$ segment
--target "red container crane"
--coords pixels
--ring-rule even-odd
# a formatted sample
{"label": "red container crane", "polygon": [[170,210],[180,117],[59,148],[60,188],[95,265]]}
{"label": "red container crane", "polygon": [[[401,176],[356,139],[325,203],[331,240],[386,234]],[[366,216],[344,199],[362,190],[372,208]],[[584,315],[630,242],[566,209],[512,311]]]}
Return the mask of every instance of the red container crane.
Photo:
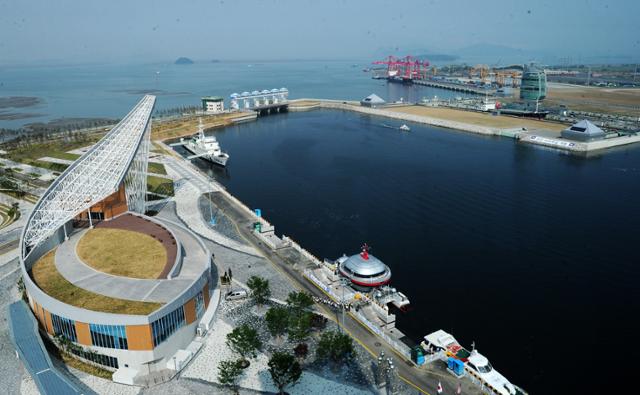
{"label": "red container crane", "polygon": [[430,64],[428,61],[422,61],[413,57],[409,54],[403,58],[397,58],[391,55],[384,60],[372,62],[378,65],[382,64],[387,65],[387,79],[399,79],[408,82],[415,80],[425,79],[427,68]]}

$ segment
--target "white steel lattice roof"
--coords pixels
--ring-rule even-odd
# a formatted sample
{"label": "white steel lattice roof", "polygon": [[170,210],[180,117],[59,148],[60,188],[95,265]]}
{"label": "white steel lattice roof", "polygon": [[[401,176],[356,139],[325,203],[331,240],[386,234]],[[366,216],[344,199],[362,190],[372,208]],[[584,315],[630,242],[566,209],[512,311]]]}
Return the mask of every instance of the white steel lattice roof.
{"label": "white steel lattice roof", "polygon": [[155,102],[155,96],[146,95],[120,122],[86,153],[69,167],[47,190],[36,205],[25,227],[22,243],[23,249],[22,254],[26,256],[26,248],[36,246],[72,218],[117,191],[131,165],[132,161],[149,125],[151,115]]}

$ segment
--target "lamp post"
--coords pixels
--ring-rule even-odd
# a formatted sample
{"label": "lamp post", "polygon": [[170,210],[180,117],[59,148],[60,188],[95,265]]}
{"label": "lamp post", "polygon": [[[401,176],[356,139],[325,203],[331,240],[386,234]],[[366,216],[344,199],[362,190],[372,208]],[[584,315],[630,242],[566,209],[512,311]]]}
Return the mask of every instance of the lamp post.
{"label": "lamp post", "polygon": [[208,199],[209,203],[210,215],[210,219],[209,224],[213,226],[216,225],[216,221],[214,217],[213,216],[212,207],[212,203],[211,199],[212,197],[212,193],[209,193]]}

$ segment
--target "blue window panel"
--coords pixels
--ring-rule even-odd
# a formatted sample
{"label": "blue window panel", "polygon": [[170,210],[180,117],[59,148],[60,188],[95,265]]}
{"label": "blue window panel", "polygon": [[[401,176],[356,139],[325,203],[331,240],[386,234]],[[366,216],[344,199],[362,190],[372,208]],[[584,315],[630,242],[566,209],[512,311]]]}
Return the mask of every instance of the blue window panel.
{"label": "blue window panel", "polygon": [[92,340],[92,344],[99,347],[118,349],[128,349],[128,343],[124,326],[120,325],[112,325],[90,324],[90,332]]}
{"label": "blue window panel", "polygon": [[196,315],[197,319],[201,319],[203,312],[204,314],[204,298],[202,290],[201,292],[200,292],[196,295],[195,302]]}
{"label": "blue window panel", "polygon": [[154,347],[160,344],[173,334],[177,330],[184,325],[185,321],[183,305],[178,308],[161,318],[160,318],[152,323],[152,331]]}
{"label": "blue window panel", "polygon": [[51,317],[53,328],[53,330],[56,335],[60,335],[73,342],[77,342],[77,337],[75,325],[75,321],[65,318],[59,316],[52,313]]}

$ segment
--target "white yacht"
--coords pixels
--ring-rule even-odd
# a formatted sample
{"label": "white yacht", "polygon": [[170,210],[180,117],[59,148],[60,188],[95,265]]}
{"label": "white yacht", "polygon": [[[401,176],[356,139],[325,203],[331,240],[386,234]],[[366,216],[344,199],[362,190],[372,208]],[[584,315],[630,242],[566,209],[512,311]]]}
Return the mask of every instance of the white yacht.
{"label": "white yacht", "polygon": [[398,128],[400,129],[398,130],[403,131],[408,131],[406,132],[410,131],[410,128],[405,124],[404,124]]}
{"label": "white yacht", "polygon": [[503,395],[526,395],[526,392],[520,388],[512,384],[501,374],[496,371],[489,362],[487,358],[482,355],[475,350],[472,350],[466,364],[467,371],[474,376],[482,381],[484,385],[489,387],[495,393]]}
{"label": "white yacht", "polygon": [[439,330],[424,337],[425,341],[420,344],[425,349],[443,350],[446,356],[457,359],[463,362],[465,367],[466,372],[470,374],[481,382],[483,386],[492,390],[491,394],[500,395],[528,395],[523,389],[511,383],[501,374],[495,370],[486,357],[481,354],[474,349],[470,352],[460,345],[453,336],[442,330]]}
{"label": "white yacht", "polygon": [[184,147],[194,155],[188,157],[187,159],[202,158],[218,165],[225,166],[229,158],[228,154],[222,151],[219,143],[215,137],[211,136],[206,136],[203,127],[202,122],[200,119],[198,133],[187,140],[181,139]]}

